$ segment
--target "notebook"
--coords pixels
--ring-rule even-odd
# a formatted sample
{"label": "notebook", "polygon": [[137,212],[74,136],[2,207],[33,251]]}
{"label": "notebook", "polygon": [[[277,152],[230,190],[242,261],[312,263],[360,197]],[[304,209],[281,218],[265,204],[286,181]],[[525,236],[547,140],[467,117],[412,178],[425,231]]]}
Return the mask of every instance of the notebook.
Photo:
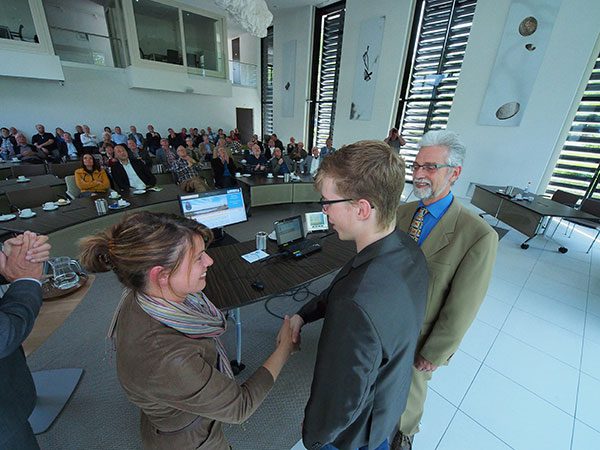
{"label": "notebook", "polygon": [[295,216],[274,222],[274,226],[277,243],[281,252],[284,252],[294,257],[303,257],[315,252],[321,250],[321,245],[315,241],[304,238],[304,230],[301,216]]}

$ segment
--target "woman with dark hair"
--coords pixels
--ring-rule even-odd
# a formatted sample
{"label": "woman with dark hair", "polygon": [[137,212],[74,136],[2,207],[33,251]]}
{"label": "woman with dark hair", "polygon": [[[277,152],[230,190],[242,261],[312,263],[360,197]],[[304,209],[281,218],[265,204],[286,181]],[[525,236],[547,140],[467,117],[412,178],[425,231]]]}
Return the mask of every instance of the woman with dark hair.
{"label": "woman with dark hair", "polygon": [[206,285],[206,274],[213,262],[206,250],[212,239],[211,231],[198,222],[171,214],[140,212],[127,216],[119,223],[100,233],[82,240],[80,259],[85,268],[93,272],[113,271],[124,286],[124,291],[110,326],[109,336],[114,339],[118,379],[129,400],[141,409],[141,428],[142,444],[145,449],[177,449],[230,450],[222,429],[222,423],[240,423],[246,420],[264,400],[294,348],[289,320],[286,316],[280,332],[282,337],[272,355],[241,385],[236,382],[224,348],[219,339],[226,329],[226,317],[202,292]]}
{"label": "woman with dark hair", "polygon": [[75,181],[77,186],[81,192],[80,196],[84,197],[93,195],[91,193],[106,193],[110,188],[110,184],[108,176],[105,170],[101,168],[97,160],[89,153],[84,153],[81,159],[82,167],[75,170]]}

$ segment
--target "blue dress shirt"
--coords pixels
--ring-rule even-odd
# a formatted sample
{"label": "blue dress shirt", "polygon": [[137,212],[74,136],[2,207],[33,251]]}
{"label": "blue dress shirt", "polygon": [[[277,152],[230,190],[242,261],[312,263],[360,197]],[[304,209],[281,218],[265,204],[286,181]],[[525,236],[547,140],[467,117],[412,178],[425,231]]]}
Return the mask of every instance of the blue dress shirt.
{"label": "blue dress shirt", "polygon": [[420,247],[435,226],[447,211],[453,200],[453,195],[451,192],[441,199],[429,205],[425,206],[422,201],[419,201],[419,207],[426,206],[428,213],[424,216],[422,229],[418,240],[418,244]]}

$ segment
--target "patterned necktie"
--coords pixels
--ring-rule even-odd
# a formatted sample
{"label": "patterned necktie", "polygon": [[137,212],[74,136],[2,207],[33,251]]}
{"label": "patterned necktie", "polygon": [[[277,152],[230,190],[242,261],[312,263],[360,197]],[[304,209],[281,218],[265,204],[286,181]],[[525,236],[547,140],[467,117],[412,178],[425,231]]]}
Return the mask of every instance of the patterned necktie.
{"label": "patterned necktie", "polygon": [[423,225],[423,221],[424,217],[428,212],[425,207],[420,207],[417,211],[410,225],[409,232],[409,236],[418,243],[421,233]]}

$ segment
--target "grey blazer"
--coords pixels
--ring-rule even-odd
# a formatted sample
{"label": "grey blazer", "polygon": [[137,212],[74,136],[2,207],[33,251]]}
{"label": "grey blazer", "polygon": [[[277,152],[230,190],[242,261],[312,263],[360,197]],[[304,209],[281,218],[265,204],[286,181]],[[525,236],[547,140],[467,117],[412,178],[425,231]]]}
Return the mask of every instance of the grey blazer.
{"label": "grey blazer", "polygon": [[343,267],[327,289],[304,306],[298,313],[307,323],[324,317],[309,400],[306,407],[303,428],[303,442],[307,449],[319,449],[328,443],[341,450],[354,449],[367,445],[374,449],[390,435],[405,407],[410,385],[415,348],[425,312],[428,277],[426,261],[417,244],[403,232],[397,230],[384,238],[366,247]]}
{"label": "grey blazer", "polygon": [[0,448],[10,448],[15,443],[11,441],[12,435],[16,431],[24,427],[35,405],[36,399],[35,386],[21,345],[31,331],[42,303],[42,291],[40,285],[34,281],[28,280],[21,280],[12,283],[0,301]]}

